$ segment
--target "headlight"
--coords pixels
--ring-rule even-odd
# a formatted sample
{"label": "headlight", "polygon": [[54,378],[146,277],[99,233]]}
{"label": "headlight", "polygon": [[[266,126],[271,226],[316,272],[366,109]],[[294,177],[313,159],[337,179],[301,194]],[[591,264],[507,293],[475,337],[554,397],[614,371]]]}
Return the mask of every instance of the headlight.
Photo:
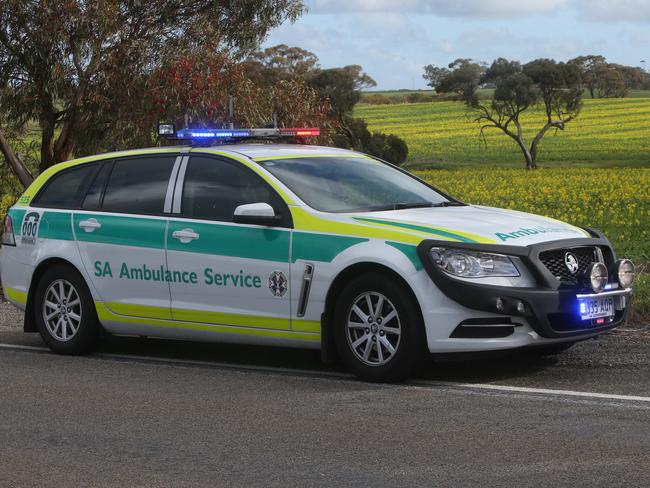
{"label": "headlight", "polygon": [[516,277],[521,275],[510,259],[510,258],[504,255],[461,250],[457,249],[435,247],[430,249],[430,255],[435,265],[442,270],[454,276],[469,278],[492,277]]}
{"label": "headlight", "polygon": [[590,286],[594,292],[598,293],[604,290],[608,280],[608,271],[606,266],[602,263],[598,262],[599,263],[592,263],[588,268],[586,272],[586,277]]}
{"label": "headlight", "polygon": [[631,286],[635,278],[635,268],[633,264],[630,260],[626,259],[621,260],[617,261],[616,266],[617,276],[619,285],[623,288],[627,288]]}

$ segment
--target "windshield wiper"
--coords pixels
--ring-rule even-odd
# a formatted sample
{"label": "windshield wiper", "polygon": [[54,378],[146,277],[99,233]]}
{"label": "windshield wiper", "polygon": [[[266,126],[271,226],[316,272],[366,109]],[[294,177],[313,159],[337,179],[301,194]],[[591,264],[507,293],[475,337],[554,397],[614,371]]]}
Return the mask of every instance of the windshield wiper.
{"label": "windshield wiper", "polygon": [[392,205],[392,209],[395,210],[409,209],[418,208],[425,208],[432,207],[436,205],[430,202],[420,202],[414,203],[416,202],[410,203],[399,202]]}
{"label": "windshield wiper", "polygon": [[409,203],[403,202],[399,202],[392,204],[364,209],[364,211],[373,212],[382,211],[399,210],[421,208],[447,207],[450,206],[461,206],[466,205],[459,202],[446,201],[444,202],[435,203],[429,202],[413,202]]}
{"label": "windshield wiper", "polygon": [[432,207],[440,207],[459,206],[464,206],[466,205],[460,202],[449,201],[445,201],[437,203],[429,205]]}

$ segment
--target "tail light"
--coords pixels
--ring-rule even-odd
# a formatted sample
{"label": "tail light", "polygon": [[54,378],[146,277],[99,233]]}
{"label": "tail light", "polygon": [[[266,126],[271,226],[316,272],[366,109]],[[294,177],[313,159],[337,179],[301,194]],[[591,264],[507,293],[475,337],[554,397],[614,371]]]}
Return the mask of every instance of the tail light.
{"label": "tail light", "polygon": [[16,244],[13,226],[13,222],[11,217],[8,214],[5,218],[4,223],[2,237],[2,245],[15,246]]}

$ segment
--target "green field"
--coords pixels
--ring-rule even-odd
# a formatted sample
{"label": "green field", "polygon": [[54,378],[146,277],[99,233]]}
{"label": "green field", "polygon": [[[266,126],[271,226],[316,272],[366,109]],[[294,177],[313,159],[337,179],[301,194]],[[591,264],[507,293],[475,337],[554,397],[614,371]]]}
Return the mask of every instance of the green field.
{"label": "green field", "polygon": [[[371,129],[397,135],[405,139],[409,147],[409,162],[426,163],[447,167],[452,163],[458,164],[523,165],[523,158],[514,141],[495,129],[488,129],[485,133],[485,141],[480,141],[478,125],[460,102],[445,101],[409,104],[374,105],[359,104],[354,115],[366,119]],[[566,131],[548,132],[541,144],[538,159],[539,164],[590,165],[595,162],[606,165],[634,165],[646,166],[650,161],[650,98],[627,98],[623,99],[586,99],[580,117],[568,124]],[[529,140],[543,123],[543,114],[539,111],[524,116],[522,123]]]}

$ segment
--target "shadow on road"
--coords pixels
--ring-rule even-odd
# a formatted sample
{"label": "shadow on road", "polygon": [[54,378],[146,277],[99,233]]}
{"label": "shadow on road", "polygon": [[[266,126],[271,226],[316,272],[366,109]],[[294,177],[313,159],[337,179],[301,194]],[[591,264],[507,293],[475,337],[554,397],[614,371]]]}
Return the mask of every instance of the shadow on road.
{"label": "shadow on road", "polygon": [[[342,366],[338,363],[326,365],[321,362],[319,351],[284,348],[211,343],[202,343],[156,339],[111,337],[103,342],[99,352],[113,354],[143,356],[165,359],[175,359],[223,363],[233,367],[248,366],[301,369],[320,374],[345,372]],[[532,356],[522,352],[499,353],[479,356],[458,356],[439,358],[428,358],[417,379],[438,381],[487,382],[527,376],[541,371],[557,362],[557,358]]]}

